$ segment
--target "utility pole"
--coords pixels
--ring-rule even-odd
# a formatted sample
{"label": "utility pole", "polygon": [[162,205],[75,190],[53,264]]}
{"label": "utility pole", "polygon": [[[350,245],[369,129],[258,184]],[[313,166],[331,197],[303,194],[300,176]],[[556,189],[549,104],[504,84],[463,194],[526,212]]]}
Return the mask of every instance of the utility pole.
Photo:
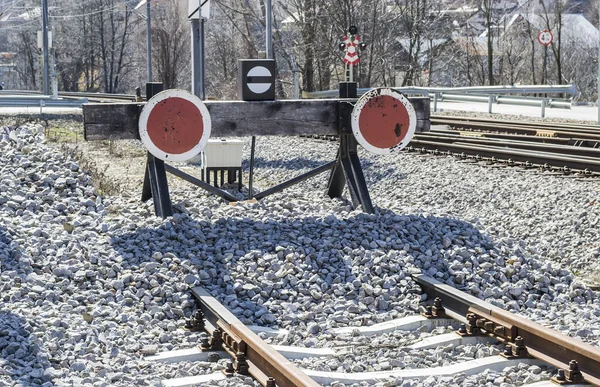
{"label": "utility pole", "polygon": [[[205,0],[198,0],[198,7],[196,11],[190,15],[192,38],[192,93],[204,101],[205,98],[205,64],[204,27],[204,19],[202,15],[202,5]],[[189,0],[190,2],[195,0]]]}
{"label": "utility pole", "polygon": [[152,40],[151,31],[151,0],[146,0],[146,7],[147,29],[147,82],[152,82],[152,43],[151,38]]}
{"label": "utility pole", "polygon": [[266,30],[266,59],[273,59],[274,57],[273,53],[272,38],[272,7],[271,0],[266,0],[265,4]]}
{"label": "utility pole", "polygon": [[47,0],[42,0],[42,19],[43,29],[42,34],[43,38],[43,95],[50,95],[49,84],[49,52],[48,29],[48,7]]}
{"label": "utility pole", "polygon": [[[598,108],[598,120],[597,122],[599,126],[600,124],[600,41],[599,39],[599,44],[598,63],[598,98],[597,102]],[[600,31],[600,5],[599,7],[599,33]]]}

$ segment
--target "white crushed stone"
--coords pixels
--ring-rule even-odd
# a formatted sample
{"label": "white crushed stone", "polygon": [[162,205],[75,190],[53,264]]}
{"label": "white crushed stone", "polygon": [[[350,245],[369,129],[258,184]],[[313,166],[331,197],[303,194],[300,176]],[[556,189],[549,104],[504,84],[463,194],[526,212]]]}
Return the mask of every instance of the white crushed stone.
{"label": "white crushed stone", "polygon": [[[89,178],[74,161],[45,146],[36,126],[0,129],[0,384],[51,385],[156,385],[160,379],[213,372],[224,366],[225,360],[207,364],[164,365],[145,362],[142,355],[196,345],[200,335],[183,331],[184,318],[195,310],[187,286],[203,284],[245,323],[275,325],[293,331],[277,343],[323,348],[331,338],[327,331],[332,327],[368,325],[415,313],[423,296],[408,274],[416,269],[507,309],[516,311],[598,346],[600,310],[598,295],[579,281],[570,269],[596,270],[600,236],[595,225],[599,216],[597,184],[462,163],[450,158],[435,158],[406,154],[378,157],[362,154],[373,201],[379,208],[373,216],[353,210],[345,200],[331,200],[323,195],[326,174],[259,202],[229,206],[196,190],[177,189],[171,194],[179,213],[166,221],[154,217],[152,205],[133,198],[104,198],[97,195]],[[296,138],[259,138],[257,152],[257,186],[271,184],[335,158],[335,144]],[[520,369],[460,379],[460,385],[490,381],[535,379],[540,370]],[[376,366],[358,355],[353,362],[365,369]],[[394,343],[394,335],[382,339]]]}

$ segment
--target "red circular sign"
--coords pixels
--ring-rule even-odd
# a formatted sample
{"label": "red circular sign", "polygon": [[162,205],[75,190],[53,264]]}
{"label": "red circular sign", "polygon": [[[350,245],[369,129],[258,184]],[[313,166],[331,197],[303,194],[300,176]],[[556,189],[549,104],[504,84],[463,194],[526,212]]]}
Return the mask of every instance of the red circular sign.
{"label": "red circular sign", "polygon": [[177,154],[182,154],[192,149],[201,139],[204,131],[201,112],[192,102],[185,99],[176,97],[171,97],[160,102],[153,108],[148,118],[147,131],[151,141],[158,148],[166,153]]}
{"label": "red circular sign", "polygon": [[359,144],[368,151],[378,154],[389,154],[392,149],[399,150],[405,147],[413,137],[416,129],[416,113],[411,103],[402,94],[390,89],[384,88],[372,90],[362,96],[357,102],[353,110],[351,118],[353,133]]}
{"label": "red circular sign", "polygon": [[380,95],[369,100],[362,109],[359,116],[359,128],[362,135],[367,142],[378,148],[391,148],[397,146],[405,137],[408,132],[410,122],[410,118],[406,107],[395,98],[387,95]]}
{"label": "red circular sign", "polygon": [[198,155],[204,148],[210,136],[211,128],[210,114],[202,101],[197,97],[184,90],[168,90],[157,94],[150,99],[140,114],[139,127],[140,138],[150,153],[160,159],[167,161],[186,161]]}

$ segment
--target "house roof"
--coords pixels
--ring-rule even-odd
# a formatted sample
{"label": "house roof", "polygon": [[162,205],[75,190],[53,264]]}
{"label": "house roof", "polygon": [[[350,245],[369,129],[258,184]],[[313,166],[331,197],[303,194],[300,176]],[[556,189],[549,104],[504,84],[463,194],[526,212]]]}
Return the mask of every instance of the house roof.
{"label": "house roof", "polygon": [[[585,44],[591,46],[596,46],[600,38],[600,33],[597,28],[593,25],[581,14],[563,14],[561,37],[565,42],[576,42]],[[507,24],[507,30],[516,24],[521,20],[526,20],[541,31],[549,28],[546,22],[539,14],[514,14]],[[555,29],[550,22],[551,32],[555,33]]]}

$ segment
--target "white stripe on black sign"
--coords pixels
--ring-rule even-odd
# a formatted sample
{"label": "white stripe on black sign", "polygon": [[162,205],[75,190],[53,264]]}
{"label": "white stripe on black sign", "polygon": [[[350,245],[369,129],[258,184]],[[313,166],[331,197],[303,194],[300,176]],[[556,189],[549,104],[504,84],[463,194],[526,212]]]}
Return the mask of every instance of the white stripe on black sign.
{"label": "white stripe on black sign", "polygon": [[258,94],[262,94],[266,92],[271,88],[272,84],[272,74],[266,67],[258,66],[251,69],[248,73],[246,78],[248,87],[253,93]]}

